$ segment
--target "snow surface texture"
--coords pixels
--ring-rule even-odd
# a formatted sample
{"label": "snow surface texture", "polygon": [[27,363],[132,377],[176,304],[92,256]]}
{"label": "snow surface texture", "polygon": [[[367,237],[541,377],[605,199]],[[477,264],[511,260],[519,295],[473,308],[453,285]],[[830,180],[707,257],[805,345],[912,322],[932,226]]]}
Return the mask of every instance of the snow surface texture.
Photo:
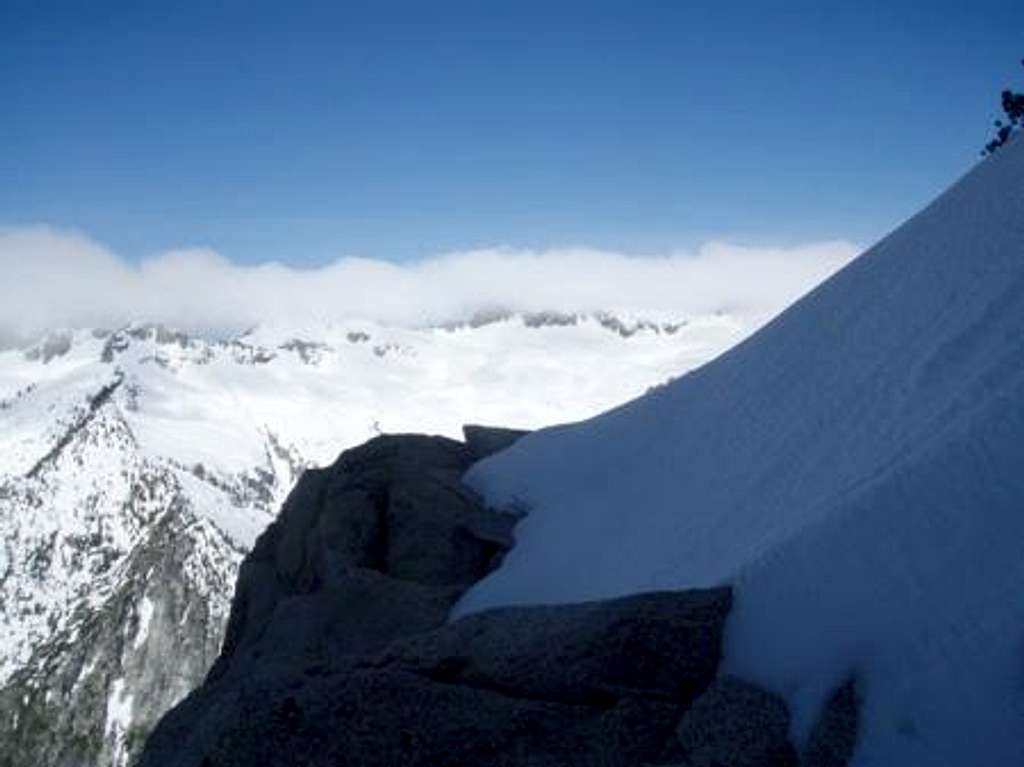
{"label": "snow surface texture", "polygon": [[1024,141],[1019,140],[980,165],[918,215],[737,348],[670,385],[589,421],[536,433],[471,470],[469,479],[493,504],[529,507],[505,564],[466,596],[457,613],[515,603],[564,602],[654,589],[736,584],[736,604],[727,627],[724,669],[781,693],[794,709],[794,738],[801,743],[828,693],[849,674],[857,674],[866,703],[855,765],[1024,764],[1024,207]]}

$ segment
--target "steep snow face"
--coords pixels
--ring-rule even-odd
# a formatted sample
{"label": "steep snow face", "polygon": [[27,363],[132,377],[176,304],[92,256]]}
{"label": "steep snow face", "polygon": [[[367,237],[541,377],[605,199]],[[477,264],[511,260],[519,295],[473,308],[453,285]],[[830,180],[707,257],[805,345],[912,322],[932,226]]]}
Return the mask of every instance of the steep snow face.
{"label": "steep snow face", "polygon": [[569,601],[644,590],[734,583],[738,598],[727,629],[726,668],[784,694],[795,710],[795,737],[802,740],[828,692],[848,674],[857,674],[865,698],[863,730],[855,761],[857,765],[1023,764],[1024,756],[1024,471],[1024,142],[1018,141],[978,167],[913,219],[737,348],[671,385],[585,423],[538,432],[471,470],[469,480],[493,502],[530,508],[504,565],[465,598],[461,612],[510,603]]}

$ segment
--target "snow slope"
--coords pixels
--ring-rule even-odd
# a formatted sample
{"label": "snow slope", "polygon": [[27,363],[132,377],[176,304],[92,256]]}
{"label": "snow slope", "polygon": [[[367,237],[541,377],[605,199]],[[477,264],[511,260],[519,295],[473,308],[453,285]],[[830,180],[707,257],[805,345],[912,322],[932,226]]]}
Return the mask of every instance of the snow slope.
{"label": "snow slope", "polygon": [[911,220],[738,347],[670,385],[584,423],[541,431],[471,470],[469,480],[497,506],[512,503],[531,509],[517,530],[517,544],[501,568],[466,596],[460,612],[513,603],[569,601],[645,590],[734,583],[737,599],[727,630],[725,668],[785,695],[794,710],[794,736],[800,743],[830,690],[848,674],[856,673],[866,700],[856,765],[1024,764],[1024,337],[1024,141],[1019,140],[979,166]]}

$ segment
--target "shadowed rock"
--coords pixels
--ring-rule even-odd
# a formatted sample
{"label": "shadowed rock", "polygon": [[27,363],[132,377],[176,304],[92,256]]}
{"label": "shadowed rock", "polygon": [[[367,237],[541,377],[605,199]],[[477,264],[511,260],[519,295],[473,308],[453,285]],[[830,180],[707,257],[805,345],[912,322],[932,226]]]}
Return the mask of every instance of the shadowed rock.
{"label": "shadowed rock", "polygon": [[459,481],[474,457],[464,444],[443,438],[408,435],[379,437],[344,453],[329,469],[307,470],[285,503],[279,518],[262,534],[242,565],[222,653],[210,673],[211,680],[221,676],[243,655],[257,647],[261,656],[327,653],[350,656],[379,649],[389,640],[443,624],[451,605],[469,586],[492,569],[512,543],[513,516],[485,510],[476,496]]}
{"label": "shadowed rock", "polygon": [[386,659],[438,680],[499,690],[510,695],[579,704],[606,705],[633,695],[679,703],[689,701],[710,683],[718,666],[722,627],[732,601],[728,588],[702,591],[646,593],[625,598],[566,605],[501,608],[467,616],[442,630],[400,641],[389,649]]}
{"label": "shadowed rock", "polygon": [[524,430],[476,425],[465,425],[462,430],[467,448],[473,456],[474,461],[501,451],[509,447],[529,432]]}
{"label": "shadowed rock", "polygon": [[785,702],[776,696],[756,686],[733,677],[724,677],[716,680],[694,703],[679,724],[676,733],[684,759],[682,763],[692,767],[715,767],[722,764],[731,767],[797,767],[797,754],[788,739],[790,716]]}
{"label": "shadowed rock", "polygon": [[[427,633],[397,641],[376,655],[340,655],[329,649],[300,656],[250,654],[225,677],[207,684],[165,718],[148,743],[140,766],[285,765],[385,767],[392,765],[466,767],[481,765],[637,765],[658,759],[689,702],[715,674],[722,626],[730,604],[730,591],[720,590],[648,594],[570,606],[507,608],[471,616]],[[674,657],[672,646],[694,649]]]}
{"label": "shadowed rock", "polygon": [[491,436],[474,448],[446,439],[410,436],[382,437],[343,454],[331,468],[307,472],[242,566],[223,652],[204,684],[164,718],[147,743],[139,766],[283,765],[383,767],[513,765],[638,765],[661,756],[687,706],[713,680],[718,665],[723,625],[732,601],[729,589],[644,594],[574,605],[505,608],[472,615],[445,626],[448,610],[466,588],[493,568],[510,544],[514,517],[485,509],[459,478],[476,457],[509,441]]}
{"label": "shadowed rock", "polygon": [[857,741],[859,713],[859,695],[855,679],[850,679],[836,690],[826,704],[819,719],[813,729],[803,753],[801,763],[805,767],[846,767],[853,755]]}

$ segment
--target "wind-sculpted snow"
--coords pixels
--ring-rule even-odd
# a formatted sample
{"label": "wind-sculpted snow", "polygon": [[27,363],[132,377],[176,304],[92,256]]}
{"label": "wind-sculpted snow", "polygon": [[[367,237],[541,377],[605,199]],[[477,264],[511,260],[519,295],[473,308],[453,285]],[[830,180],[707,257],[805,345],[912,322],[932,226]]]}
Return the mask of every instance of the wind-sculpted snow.
{"label": "wind-sculpted snow", "polygon": [[1021,556],[1024,525],[1024,143],[1020,140],[981,165],[916,217],[752,337],[707,366],[636,401],[582,424],[538,432],[471,471],[469,480],[495,504],[530,508],[504,565],[465,598],[460,612],[505,604],[573,601],[647,590],[734,584],[737,598],[726,631],[726,670],[780,692],[794,709],[796,739],[803,742],[828,693],[852,674],[863,694],[863,725],[854,760],[857,765],[1024,764],[1024,561]]}
{"label": "wind-sculpted snow", "polygon": [[137,324],[114,332],[84,330],[56,332],[28,349],[0,352],[0,625],[0,742],[11,767],[73,763],[127,765],[156,719],[201,680],[219,647],[238,564],[307,465],[329,465],[339,452],[382,432],[428,432],[457,436],[467,421],[533,427],[582,418],[646,390],[724,350],[750,329],[744,317],[643,318],[550,314],[522,316],[504,314],[447,328],[397,329],[364,322],[318,327],[262,327],[224,341],[196,338],[156,325]]}

